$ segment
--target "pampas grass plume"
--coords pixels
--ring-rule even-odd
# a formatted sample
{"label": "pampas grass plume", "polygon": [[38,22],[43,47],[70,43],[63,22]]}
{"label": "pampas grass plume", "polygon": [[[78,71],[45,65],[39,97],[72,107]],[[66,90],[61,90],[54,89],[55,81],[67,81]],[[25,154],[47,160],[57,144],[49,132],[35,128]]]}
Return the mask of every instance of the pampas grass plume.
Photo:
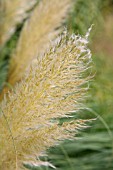
{"label": "pampas grass plume", "polygon": [[1,104],[0,125],[0,169],[5,170],[20,170],[24,169],[23,163],[28,163],[35,166],[46,165],[51,165],[48,163],[44,163],[36,160],[46,149],[52,146],[57,144],[61,141],[65,139],[73,139],[78,130],[85,127],[85,120],[78,120],[68,121],[61,124],[57,118],[67,117],[71,116],[71,113],[74,112],[79,111],[82,103],[84,99],[87,88],[81,86],[89,81],[89,77],[82,76],[89,67],[91,60],[91,54],[89,49],[87,49],[87,44],[88,42],[87,37],[89,33],[84,37],[73,35],[68,35],[65,31],[65,33],[58,37],[51,47],[43,56],[33,60],[31,64],[27,70],[23,80],[17,84],[12,92],[9,92],[8,98],[4,98]]}

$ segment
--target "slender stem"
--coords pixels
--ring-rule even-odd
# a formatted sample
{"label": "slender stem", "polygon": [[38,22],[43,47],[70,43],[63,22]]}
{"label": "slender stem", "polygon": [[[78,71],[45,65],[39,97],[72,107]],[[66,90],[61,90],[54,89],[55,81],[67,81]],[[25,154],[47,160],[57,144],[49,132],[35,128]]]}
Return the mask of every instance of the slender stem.
{"label": "slender stem", "polygon": [[8,122],[6,115],[2,112],[4,118],[7,124],[7,126],[9,130],[12,140],[14,148],[16,160],[16,170],[17,170],[18,166],[17,168],[17,152],[15,143],[13,135],[11,131],[11,129]]}

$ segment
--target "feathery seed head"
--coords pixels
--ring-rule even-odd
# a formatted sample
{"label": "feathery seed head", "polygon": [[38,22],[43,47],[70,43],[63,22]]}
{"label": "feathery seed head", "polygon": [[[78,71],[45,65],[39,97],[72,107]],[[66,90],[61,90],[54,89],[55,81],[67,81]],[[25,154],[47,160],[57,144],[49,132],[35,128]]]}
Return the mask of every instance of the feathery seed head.
{"label": "feathery seed head", "polygon": [[82,85],[88,81],[88,77],[83,77],[84,72],[86,71],[89,66],[91,59],[91,55],[90,51],[87,47],[88,40],[82,37],[74,35],[68,35],[66,31],[65,33],[58,37],[58,38],[51,46],[50,50],[41,57],[36,58],[29,67],[26,72],[25,77],[20,83],[15,86],[15,88],[1,104],[1,111],[2,111],[0,119],[0,133],[2,137],[0,140],[0,155],[1,157],[0,168],[6,170],[18,169],[22,169],[22,162],[29,163],[36,165],[40,165],[40,162],[36,161],[36,157],[38,157],[48,148],[56,144],[60,141],[66,139],[73,139],[78,130],[85,127],[85,120],[74,120],[71,122],[65,122],[61,124],[57,118],[66,117],[70,116],[72,111],[78,111],[80,108],[80,103],[84,98],[86,90]]}

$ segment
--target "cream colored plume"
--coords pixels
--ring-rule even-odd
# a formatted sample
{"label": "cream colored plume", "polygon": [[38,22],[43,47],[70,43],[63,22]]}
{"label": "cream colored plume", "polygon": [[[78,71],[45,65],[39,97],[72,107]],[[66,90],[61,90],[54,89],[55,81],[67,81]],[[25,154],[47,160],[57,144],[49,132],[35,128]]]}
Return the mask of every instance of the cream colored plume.
{"label": "cream colored plume", "polygon": [[31,164],[37,166],[44,164],[47,165],[51,165],[48,163],[44,163],[36,161],[36,158],[40,156],[46,149],[56,144],[60,141],[66,139],[73,139],[78,130],[85,127],[85,120],[78,120],[68,121],[61,124],[57,118],[66,117],[68,118],[72,113],[80,110],[82,103],[84,99],[87,88],[81,86],[88,83],[89,77],[84,77],[87,69],[89,68],[91,60],[91,54],[89,49],[87,49],[87,38],[88,34],[83,38],[79,36],[72,35],[68,36],[66,32],[58,37],[54,43],[51,46],[50,50],[41,57],[34,59],[29,67],[26,72],[25,77],[21,82],[17,84],[12,92],[9,92],[8,98],[4,98],[3,102],[1,103],[0,132],[0,169],[9,170],[22,170],[22,162]]}
{"label": "cream colored plume", "polygon": [[37,55],[43,53],[48,47],[49,43],[59,32],[59,31],[55,29],[58,28],[61,24],[68,10],[68,9],[72,3],[70,2],[73,0],[42,0],[35,9],[32,14],[31,18],[27,21],[26,22],[24,27],[21,33],[19,41],[16,48],[15,52],[11,58],[11,61],[9,74],[9,78],[8,82],[12,85],[13,85],[20,80],[25,72],[26,67],[30,64],[32,59],[37,57]]}
{"label": "cream colored plume", "polygon": [[16,26],[24,20],[22,19],[25,19],[27,15],[27,11],[31,9],[34,5],[36,2],[36,0],[0,0],[0,46],[3,46],[4,44],[11,36],[15,31]]}

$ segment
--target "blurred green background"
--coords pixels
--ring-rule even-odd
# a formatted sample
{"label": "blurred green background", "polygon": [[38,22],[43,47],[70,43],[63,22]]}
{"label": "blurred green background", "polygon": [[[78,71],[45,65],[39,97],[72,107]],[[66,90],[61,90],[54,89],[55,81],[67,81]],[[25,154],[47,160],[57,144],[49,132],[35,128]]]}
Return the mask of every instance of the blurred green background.
{"label": "blurred green background", "polygon": [[[89,109],[83,109],[80,114],[79,112],[76,116],[83,118],[97,118],[90,123],[90,127],[79,133],[75,141],[66,141],[62,144],[54,148],[48,149],[48,157],[43,158],[41,159],[48,160],[56,166],[58,170],[113,170],[113,0],[75,0],[75,4],[65,24],[68,28],[70,32],[75,32],[76,34],[80,34],[85,35],[89,27],[94,23],[89,40],[90,41],[89,45],[92,52],[93,63],[92,72],[95,75],[89,84],[90,89],[89,90],[87,99],[85,105]],[[19,25],[15,34],[7,43],[5,47],[0,52],[0,91],[6,82],[8,67],[10,53],[15,47],[22,25]],[[44,169],[48,170],[51,169],[47,167],[45,168],[41,167],[36,169]],[[30,168],[35,170],[36,168]]]}

